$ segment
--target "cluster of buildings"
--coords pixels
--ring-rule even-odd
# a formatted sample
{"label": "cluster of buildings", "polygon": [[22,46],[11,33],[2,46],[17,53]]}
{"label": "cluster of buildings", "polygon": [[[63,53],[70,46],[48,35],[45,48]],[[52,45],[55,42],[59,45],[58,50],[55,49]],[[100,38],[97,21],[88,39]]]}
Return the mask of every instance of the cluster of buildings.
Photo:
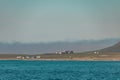
{"label": "cluster of buildings", "polygon": [[[34,59],[41,59],[41,56],[37,55],[26,55],[22,56],[16,56],[16,60],[17,59],[25,60],[23,59],[27,60],[31,59],[29,60]],[[56,52],[56,54],[73,54],[75,52],[73,51],[60,51]],[[42,56],[42,58],[43,58],[43,57]]]}
{"label": "cluster of buildings", "polygon": [[56,52],[56,54],[73,54],[75,52],[73,51],[58,51],[60,52]]}
{"label": "cluster of buildings", "polygon": [[27,56],[17,56],[16,59],[40,59],[40,56],[36,56],[31,55]]}

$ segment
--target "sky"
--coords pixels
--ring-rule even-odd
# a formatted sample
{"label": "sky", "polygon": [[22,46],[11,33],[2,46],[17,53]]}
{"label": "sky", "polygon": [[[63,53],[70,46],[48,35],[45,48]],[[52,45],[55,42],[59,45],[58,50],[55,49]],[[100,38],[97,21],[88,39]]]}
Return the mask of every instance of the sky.
{"label": "sky", "polygon": [[88,40],[96,40],[114,38],[120,38],[120,0],[0,0],[0,42],[21,42],[28,43],[35,42],[33,43],[44,42],[64,41],[69,41]]}

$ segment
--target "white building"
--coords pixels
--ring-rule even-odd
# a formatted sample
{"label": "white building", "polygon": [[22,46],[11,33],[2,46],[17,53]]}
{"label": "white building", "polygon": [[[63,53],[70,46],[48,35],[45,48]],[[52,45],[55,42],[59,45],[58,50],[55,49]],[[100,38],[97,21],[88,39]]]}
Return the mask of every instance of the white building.
{"label": "white building", "polygon": [[41,56],[36,56],[37,59],[41,58],[39,57]]}

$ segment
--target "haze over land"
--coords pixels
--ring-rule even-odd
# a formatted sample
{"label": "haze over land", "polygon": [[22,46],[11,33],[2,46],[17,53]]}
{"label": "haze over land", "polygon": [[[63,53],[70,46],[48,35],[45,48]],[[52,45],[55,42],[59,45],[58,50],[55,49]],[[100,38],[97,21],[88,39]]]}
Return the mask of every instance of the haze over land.
{"label": "haze over land", "polygon": [[68,42],[61,42],[45,43],[0,43],[0,54],[35,54],[50,53],[56,53],[54,52],[58,51],[73,50],[75,52],[81,52],[90,51],[102,49],[113,45],[120,41],[120,39],[108,39],[104,40],[94,41],[92,40],[84,41]]}
{"label": "haze over land", "polygon": [[96,50],[105,48],[110,46],[120,41],[120,0],[0,0],[0,54],[5,54],[9,53],[16,54],[29,54],[50,53],[58,51],[71,50],[72,50],[76,52],[80,52]]}

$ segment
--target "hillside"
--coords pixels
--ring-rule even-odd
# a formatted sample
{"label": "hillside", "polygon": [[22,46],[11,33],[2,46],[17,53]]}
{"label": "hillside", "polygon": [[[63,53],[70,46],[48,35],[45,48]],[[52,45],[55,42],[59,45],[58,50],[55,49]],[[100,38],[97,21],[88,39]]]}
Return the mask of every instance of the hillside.
{"label": "hillside", "polygon": [[100,50],[102,52],[120,52],[120,42],[118,42],[118,43],[114,45]]}

